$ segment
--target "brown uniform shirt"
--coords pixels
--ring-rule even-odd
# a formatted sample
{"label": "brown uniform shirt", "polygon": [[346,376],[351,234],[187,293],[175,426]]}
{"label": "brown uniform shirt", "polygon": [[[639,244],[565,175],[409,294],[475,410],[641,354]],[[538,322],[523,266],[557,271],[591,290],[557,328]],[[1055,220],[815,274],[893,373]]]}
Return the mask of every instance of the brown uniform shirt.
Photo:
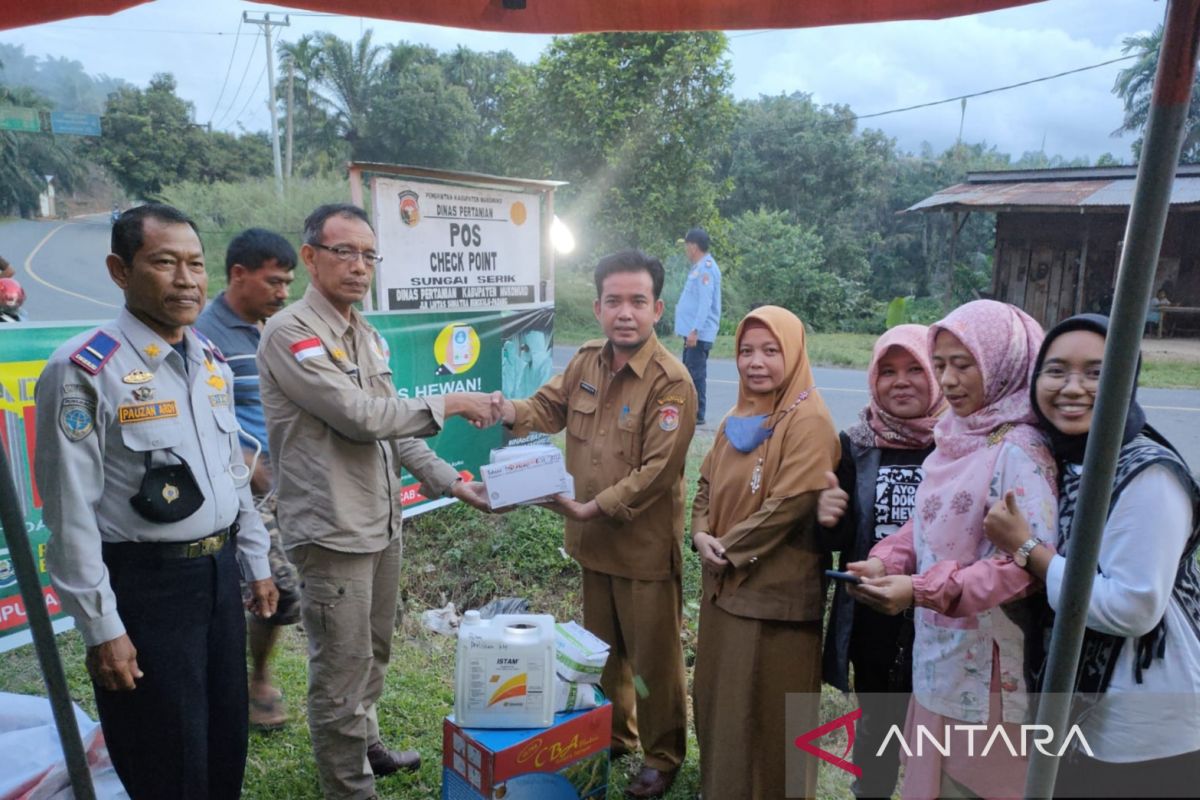
{"label": "brown uniform shirt", "polygon": [[595,498],[604,514],[588,522],[565,521],[565,549],[586,569],[636,580],[663,580],[681,575],[681,544],[684,516],[684,471],[687,451],[694,432],[697,395],[685,367],[652,335],[619,372],[611,373],[612,348],[604,339],[584,343],[562,374],[555,376],[529,399],[513,401],[517,411],[513,431],[519,436],[534,430],[553,433],[567,428],[566,465],[574,479],[576,499],[583,503]]}
{"label": "brown uniform shirt", "polygon": [[443,423],[442,398],[400,399],[393,384],[386,342],[355,309],[347,320],[311,285],[302,299],[273,316],[266,325],[258,350],[261,394],[277,488],[279,525],[286,549],[309,543],[344,552],[376,552],[384,549],[400,531],[401,513],[399,472],[401,464],[424,482],[426,496],[443,496],[459,475],[416,436],[436,435]]}

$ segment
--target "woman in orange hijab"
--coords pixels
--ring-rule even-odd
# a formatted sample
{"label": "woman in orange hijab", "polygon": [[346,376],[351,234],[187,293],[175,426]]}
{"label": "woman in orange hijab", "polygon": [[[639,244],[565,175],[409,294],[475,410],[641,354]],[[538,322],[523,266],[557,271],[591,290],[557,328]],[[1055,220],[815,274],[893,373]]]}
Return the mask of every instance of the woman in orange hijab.
{"label": "woman in orange hijab", "polygon": [[[822,552],[815,512],[826,474],[838,464],[840,445],[831,417],[814,386],[805,346],[804,324],[792,313],[776,306],[762,306],[744,317],[736,332],[739,397],[736,407],[723,422],[703,464],[692,516],[693,543],[704,565],[699,637],[694,678],[694,701],[703,797],[723,800],[816,795],[816,760],[796,750],[791,775],[784,769],[791,740],[818,724],[823,599]],[[792,715],[786,714],[788,693],[802,693],[809,702],[793,703]]]}

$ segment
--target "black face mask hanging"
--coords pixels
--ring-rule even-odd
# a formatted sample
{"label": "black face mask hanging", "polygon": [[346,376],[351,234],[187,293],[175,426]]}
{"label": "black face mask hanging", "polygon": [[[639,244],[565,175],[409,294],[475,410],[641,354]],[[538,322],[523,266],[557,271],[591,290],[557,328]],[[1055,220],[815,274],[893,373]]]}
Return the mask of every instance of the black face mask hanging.
{"label": "black face mask hanging", "polygon": [[166,451],[180,463],[152,466],[151,452],[145,454],[145,472],[138,493],[129,499],[135,511],[148,521],[160,523],[173,523],[191,516],[203,505],[204,497],[189,466],[171,448]]}

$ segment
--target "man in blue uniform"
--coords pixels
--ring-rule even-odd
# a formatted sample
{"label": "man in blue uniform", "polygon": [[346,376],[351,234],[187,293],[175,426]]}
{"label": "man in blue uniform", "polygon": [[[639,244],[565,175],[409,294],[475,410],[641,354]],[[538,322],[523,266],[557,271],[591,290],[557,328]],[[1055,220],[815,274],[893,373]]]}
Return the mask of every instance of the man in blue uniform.
{"label": "man in blue uniform", "polygon": [[675,310],[675,333],[684,338],[683,363],[689,371],[698,395],[697,425],[705,425],[707,359],[718,332],[721,312],[721,274],[717,263],[709,252],[710,238],[702,228],[692,228],[685,236],[685,252],[690,263],[689,272]]}
{"label": "man in blue uniform", "polygon": [[171,206],[147,204],[125,212],[112,228],[112,250],[106,261],[111,280],[123,290],[125,304],[117,320],[73,338],[51,356],[36,385],[37,430],[35,468],[50,537],[45,555],[53,585],[83,638],[103,733],[116,771],[132,800],[233,800],[240,796],[247,749],[247,706],[244,617],[238,584],[239,572],[251,586],[250,608],[264,618],[274,613],[277,597],[267,562],[268,536],[253,505],[233,411],[232,374],[216,346],[190,328],[205,303],[207,280],[202,246],[193,222]]}
{"label": "man in blue uniform", "polygon": [[276,232],[253,227],[238,234],[228,245],[225,262],[227,289],[206,305],[195,326],[221,349],[234,375],[234,409],[241,428],[241,442],[249,464],[256,466],[251,477],[251,489],[271,539],[269,557],[272,574],[280,596],[276,613],[268,619],[248,619],[248,647],[251,658],[249,722],[252,728],[266,731],[284,726],[288,718],[281,692],[273,686],[268,664],[282,627],[299,622],[299,598],[295,568],[286,557],[277,526],[265,420],[260,397],[256,354],[264,321],[285,306],[298,258],[293,246]]}

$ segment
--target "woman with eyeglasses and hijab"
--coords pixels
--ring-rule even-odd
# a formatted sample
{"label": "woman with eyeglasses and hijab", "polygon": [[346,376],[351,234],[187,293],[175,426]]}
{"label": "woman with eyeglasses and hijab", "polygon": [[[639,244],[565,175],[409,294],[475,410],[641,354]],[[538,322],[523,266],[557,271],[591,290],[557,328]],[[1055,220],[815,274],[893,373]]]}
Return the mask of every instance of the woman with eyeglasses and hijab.
{"label": "woman with eyeglasses and hijab", "polygon": [[[1060,763],[1056,792],[1067,797],[1196,796],[1200,779],[1200,575],[1195,558],[1200,541],[1200,487],[1175,448],[1148,425],[1134,393],[1128,411],[1086,619],[1086,631],[1076,677],[1076,719],[1093,755],[1074,749]],[[1046,585],[1050,609],[1058,610],[1081,480],[1083,458],[1091,426],[1109,326],[1107,317],[1087,313],[1065,320],[1048,333],[1038,355],[1032,394],[1034,408],[1061,468],[1057,537],[1048,542],[1031,532],[1023,514],[1009,502],[995,506],[984,523],[988,538]]]}
{"label": "woman with eyeglasses and hijab", "polygon": [[[762,306],[744,317],[736,333],[739,392],[736,407],[722,422],[711,449],[703,463],[692,516],[693,543],[703,562],[703,592],[694,679],[694,703],[703,797],[715,800],[752,800],[781,797],[790,788],[793,796],[816,796],[816,759],[802,755],[803,773],[786,782],[786,739],[818,726],[824,557],[815,515],[819,494],[839,458],[838,438],[828,410],[814,386],[806,352],[804,324],[792,313],[776,306]],[[788,716],[788,694],[800,694],[799,710]]]}

